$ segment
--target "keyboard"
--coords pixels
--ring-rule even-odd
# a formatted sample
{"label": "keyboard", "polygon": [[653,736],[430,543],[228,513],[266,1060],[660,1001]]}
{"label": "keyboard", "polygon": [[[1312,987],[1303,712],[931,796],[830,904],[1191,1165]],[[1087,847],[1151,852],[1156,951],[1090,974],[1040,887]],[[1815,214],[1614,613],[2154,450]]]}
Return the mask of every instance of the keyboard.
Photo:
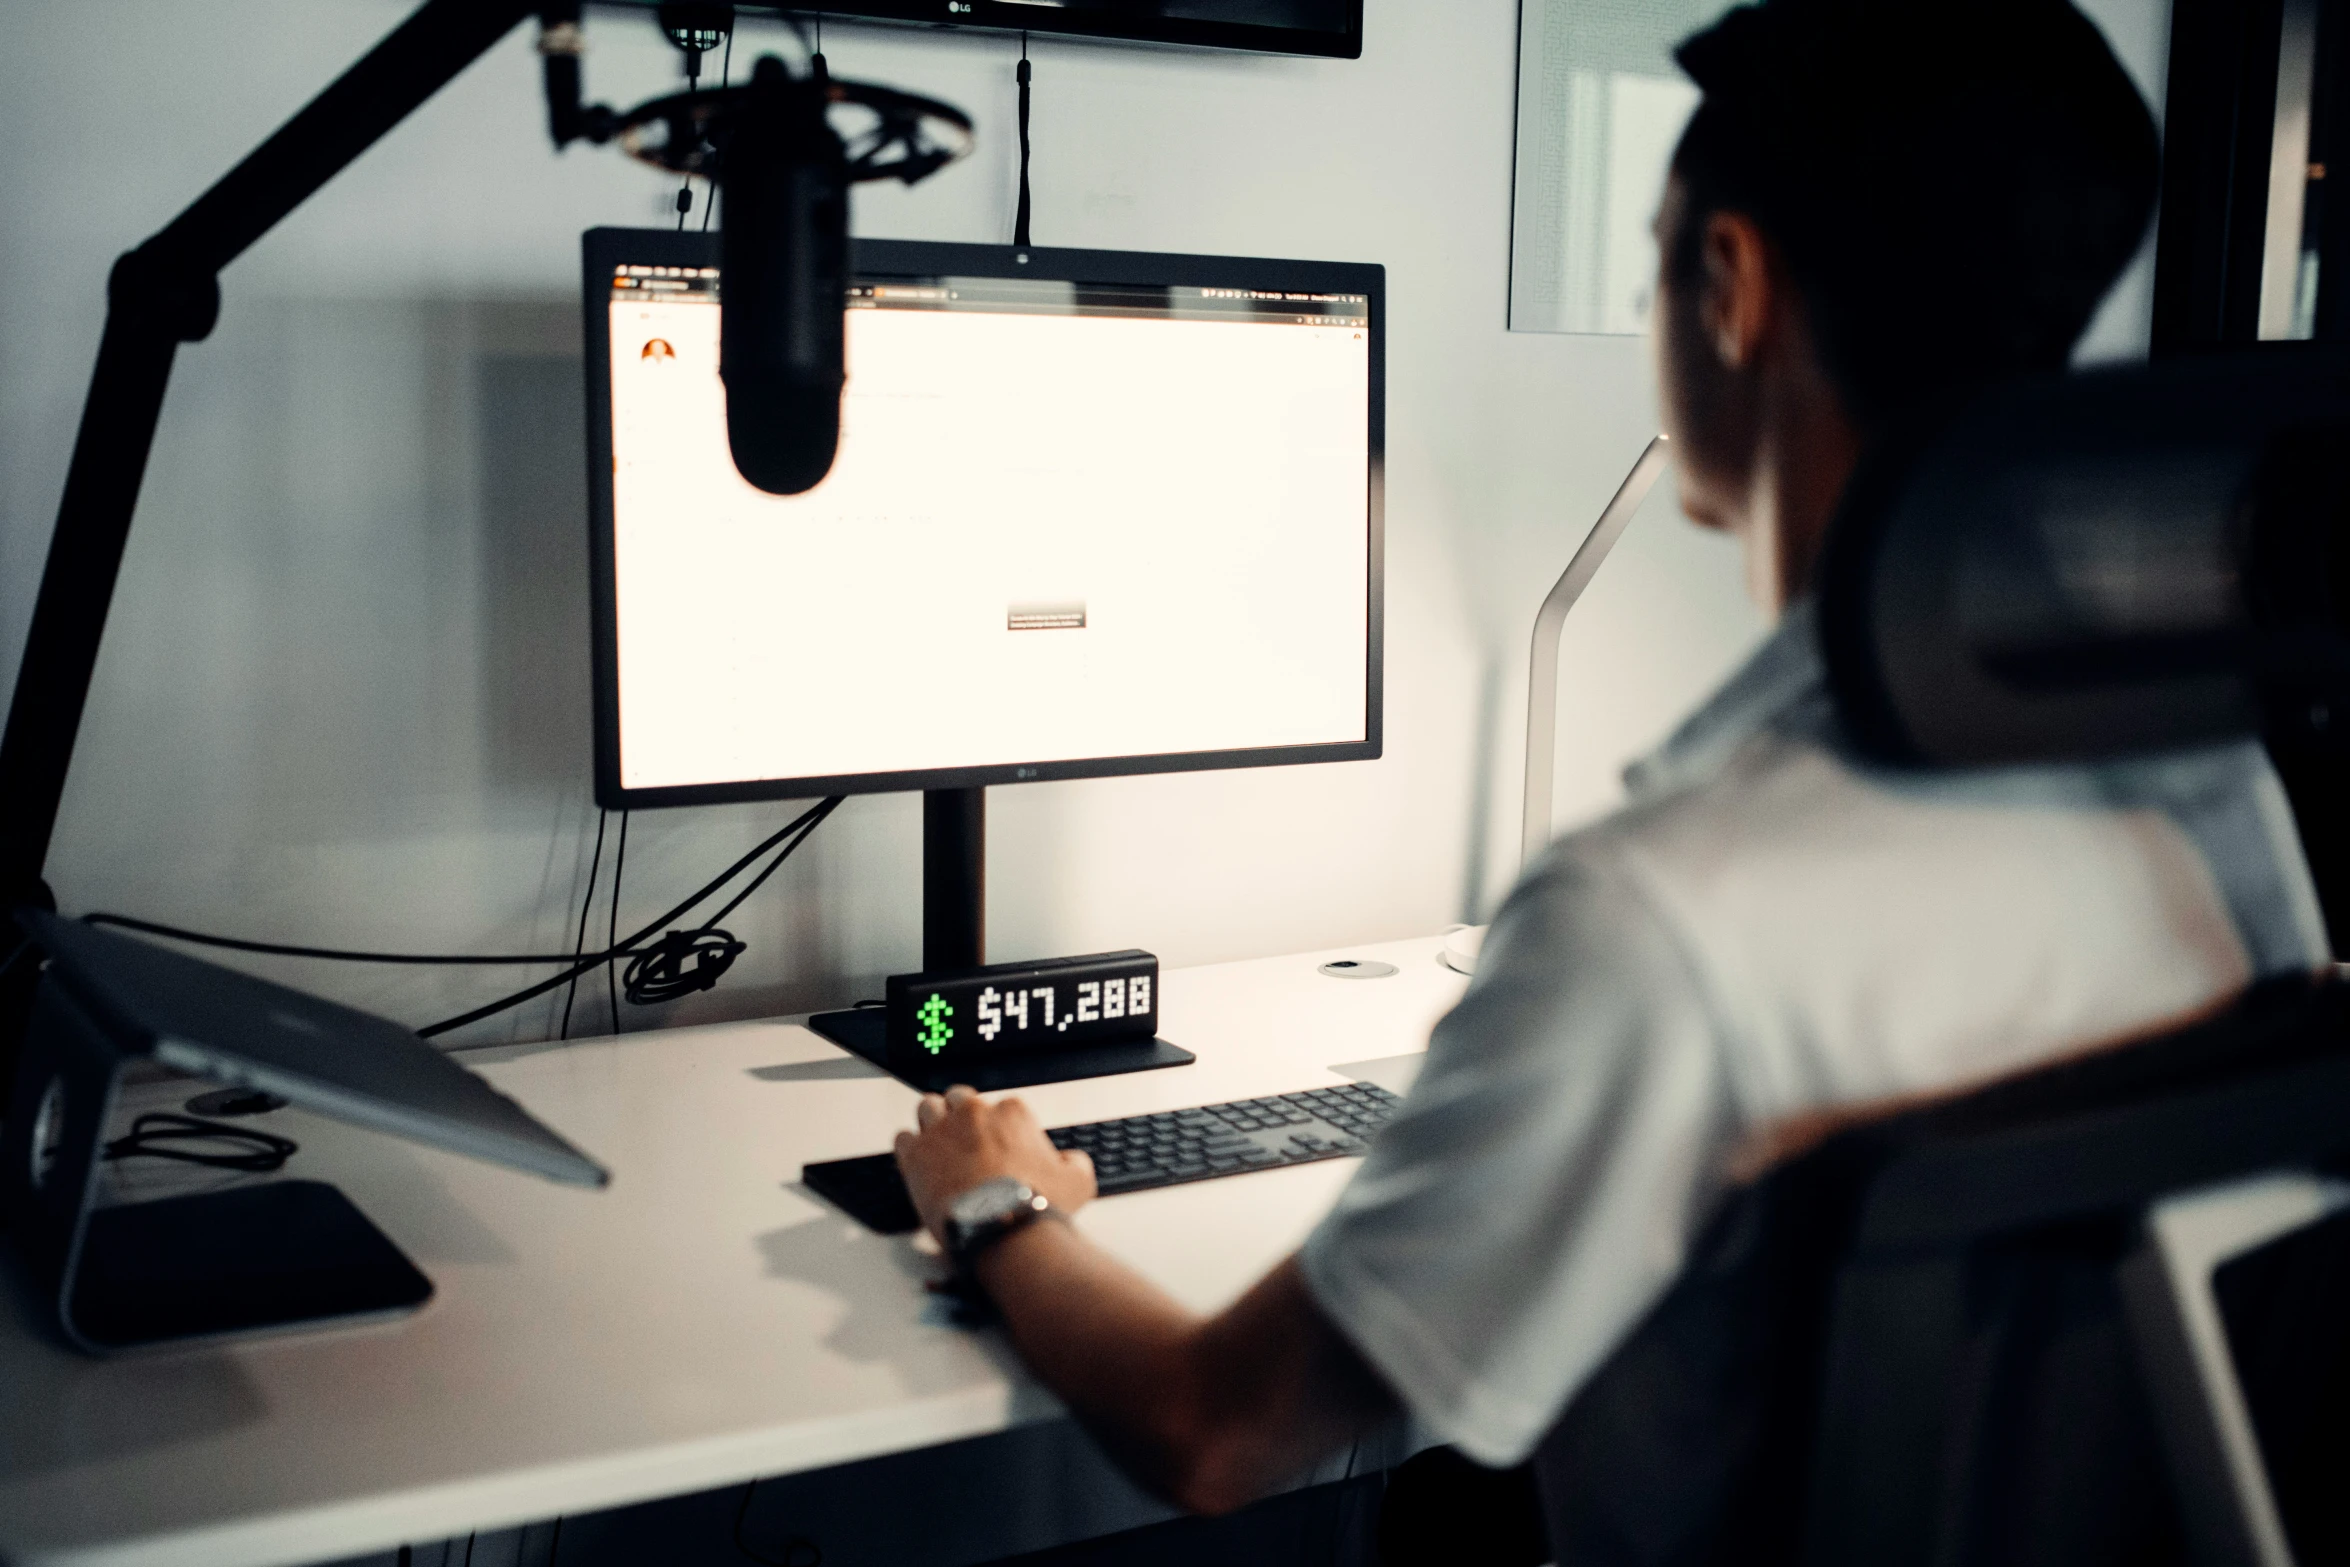
{"label": "keyboard", "polygon": [[1058,1148],[1091,1154],[1101,1194],[1114,1195],[1259,1169],[1360,1154],[1400,1101],[1398,1096],[1367,1082],[1054,1129],[1047,1134]]}
{"label": "keyboard", "polygon": [[[1111,1196],[1223,1176],[1361,1154],[1401,1102],[1400,1096],[1370,1083],[1350,1083],[1281,1095],[1050,1129],[1047,1136],[1062,1150],[1082,1149],[1093,1158],[1100,1194]],[[920,1225],[891,1154],[806,1165],[802,1174],[807,1185],[869,1227],[885,1234],[910,1233]]]}

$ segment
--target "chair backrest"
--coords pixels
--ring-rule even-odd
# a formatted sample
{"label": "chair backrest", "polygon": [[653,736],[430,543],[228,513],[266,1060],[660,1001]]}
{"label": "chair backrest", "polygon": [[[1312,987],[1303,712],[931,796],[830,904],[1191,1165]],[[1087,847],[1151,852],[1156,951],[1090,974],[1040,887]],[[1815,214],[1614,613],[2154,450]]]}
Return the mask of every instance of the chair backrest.
{"label": "chair backrest", "polygon": [[[1572,1402],[1536,1458],[1561,1563],[2059,1563],[2201,1561],[2265,1566],[2339,1558],[2304,1519],[2302,1467],[2350,1450],[2307,1439],[2309,1399],[2286,1366],[2246,1376],[2249,1321],[2305,1322],[2336,1276],[2326,1170],[2350,1166],[2350,985],[2291,979],[2257,988],[2224,1018],[2125,1049],[2109,1050],[1845,1134],[1736,1193],[1715,1218],[1674,1290]],[[1880,764],[1937,769],[2112,758],[2255,737],[2321,771],[2294,799],[2312,845],[2350,846],[2349,801],[2322,781],[2350,770],[2350,357],[2317,353],[2224,359],[2021,381],[1878,440],[1848,487],[1823,560],[1818,620],[1830,685],[1847,738]],[[2350,884],[2321,888],[2337,930],[2350,927]],[[2302,1334],[2347,1367],[2322,1323]]]}
{"label": "chair backrest", "polygon": [[[2169,1238],[2209,1188],[2276,1171],[2318,1171],[2350,1158],[2350,986],[2294,982],[2264,985],[2223,1018],[2156,1040],[2066,1063],[1955,1101],[1853,1130],[1743,1189],[1715,1219],[1677,1286],[1573,1402],[1536,1457],[1559,1563],[1985,1563],[2293,1560],[2222,1552],[2224,1540],[2282,1537],[2274,1494],[2263,1526],[2241,1462],[2250,1420],[2213,1427],[2226,1401],[2199,1361],[2164,1360],[2163,1313],[2194,1297],[2196,1271],[2172,1263]],[[2214,1428],[2243,1440],[2213,1449]]]}
{"label": "chair backrest", "polygon": [[2350,950],[2350,636],[2350,355],[2331,350],[2209,358],[2016,382],[1945,417],[1923,419],[1878,441],[1848,487],[1822,563],[1820,622],[1831,686],[1848,733],[1862,749],[1888,762],[1935,767],[2107,758],[2255,735],[2266,739],[2289,788],[2340,952]]}

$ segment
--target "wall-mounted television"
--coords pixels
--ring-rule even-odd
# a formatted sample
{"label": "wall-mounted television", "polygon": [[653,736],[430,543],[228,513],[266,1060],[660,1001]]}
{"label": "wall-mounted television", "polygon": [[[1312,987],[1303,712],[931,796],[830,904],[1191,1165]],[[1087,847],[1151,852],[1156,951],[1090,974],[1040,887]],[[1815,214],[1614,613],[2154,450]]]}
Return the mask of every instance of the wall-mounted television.
{"label": "wall-mounted television", "polygon": [[1311,56],[1360,58],[1362,43],[1362,0],[835,0],[822,6],[740,5],[741,12],[834,18],[1079,36]]}

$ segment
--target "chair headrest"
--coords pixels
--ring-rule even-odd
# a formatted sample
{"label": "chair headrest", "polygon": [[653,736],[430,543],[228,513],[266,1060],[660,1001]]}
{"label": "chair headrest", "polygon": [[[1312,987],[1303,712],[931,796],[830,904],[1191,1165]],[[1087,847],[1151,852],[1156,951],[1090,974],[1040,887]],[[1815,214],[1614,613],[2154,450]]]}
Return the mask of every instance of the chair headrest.
{"label": "chair headrest", "polygon": [[2291,730],[2301,741],[2350,749],[2350,356],[2305,350],[2093,372],[2013,384],[1879,442],[1852,481],[1829,540],[1821,578],[1821,631],[1832,687],[1848,728],[1866,751],[1887,761],[1948,767],[2108,758]]}

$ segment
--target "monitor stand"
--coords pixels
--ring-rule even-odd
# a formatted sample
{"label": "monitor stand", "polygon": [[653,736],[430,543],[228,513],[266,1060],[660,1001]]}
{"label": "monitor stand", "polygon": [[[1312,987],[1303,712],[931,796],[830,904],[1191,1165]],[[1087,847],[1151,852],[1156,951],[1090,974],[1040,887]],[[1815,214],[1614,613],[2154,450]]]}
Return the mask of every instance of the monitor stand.
{"label": "monitor stand", "polygon": [[[923,971],[935,973],[984,965],[985,789],[973,788],[924,792]],[[936,1080],[916,1080],[896,1071],[887,1058],[884,1011],[877,1007],[818,1014],[807,1021],[812,1031],[921,1089],[938,1092],[954,1081],[991,1091],[1185,1065],[1196,1059],[1191,1053],[1160,1039],[1132,1040],[965,1065]]]}
{"label": "monitor stand", "polygon": [[985,964],[985,788],[924,791],[923,884],[923,970],[927,972],[974,968]]}

